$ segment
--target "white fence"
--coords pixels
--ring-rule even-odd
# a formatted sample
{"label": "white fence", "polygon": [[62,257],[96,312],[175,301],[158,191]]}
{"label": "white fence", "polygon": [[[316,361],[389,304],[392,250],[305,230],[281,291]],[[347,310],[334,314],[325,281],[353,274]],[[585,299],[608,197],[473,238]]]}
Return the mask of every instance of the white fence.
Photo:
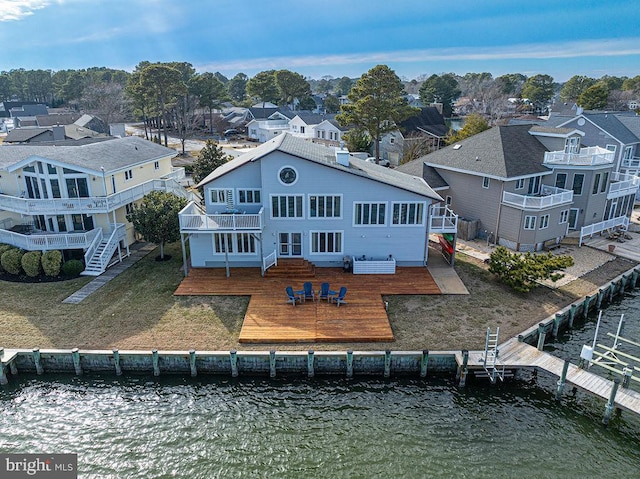
{"label": "white fence", "polygon": [[429,232],[433,233],[457,233],[457,226],[458,216],[446,205],[442,206],[433,206],[431,209]]}
{"label": "white fence", "polygon": [[12,245],[28,251],[44,251],[60,249],[85,249],[89,247],[99,233],[101,229],[95,229],[88,232],[68,233],[34,233],[26,235],[6,230],[0,230],[0,243],[4,243]]}
{"label": "white fence", "polygon": [[263,259],[263,274],[272,266],[277,266],[277,250],[274,250],[274,251],[265,257]]}
{"label": "white fence", "polygon": [[628,230],[629,222],[629,218],[625,216],[619,217],[592,224],[581,228],[580,233],[579,246],[581,246],[584,238],[588,236],[590,237],[594,234],[599,233],[605,230],[621,227]]}

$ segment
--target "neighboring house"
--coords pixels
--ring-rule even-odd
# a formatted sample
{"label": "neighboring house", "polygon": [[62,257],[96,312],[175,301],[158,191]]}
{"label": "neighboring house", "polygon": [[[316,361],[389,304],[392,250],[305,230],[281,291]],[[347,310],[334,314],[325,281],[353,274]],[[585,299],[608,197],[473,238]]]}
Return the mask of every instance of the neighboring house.
{"label": "neighboring house", "polygon": [[100,274],[108,265],[115,251],[122,253],[135,241],[133,225],[126,220],[126,214],[132,209],[132,204],[140,201],[145,194],[153,190],[171,191],[186,197],[186,191],[175,181],[184,176],[184,169],[171,167],[171,158],[177,155],[175,151],[136,137],[128,137],[79,146],[0,145],[0,243],[10,244],[26,250],[73,250],[85,252],[86,274]]}
{"label": "neighboring house", "polygon": [[547,242],[558,242],[572,230],[580,231],[581,236],[627,224],[639,182],[639,177],[615,173],[614,152],[600,147],[581,148],[581,142],[586,133],[578,129],[545,127],[525,125],[495,127],[400,167],[400,171],[415,172],[422,167],[424,180],[434,182],[434,187],[461,217],[479,221],[479,230],[489,236],[490,240],[518,251],[541,250]]}
{"label": "neighboring house", "polygon": [[315,144],[290,134],[281,135],[219,167],[199,184],[204,188],[205,211],[201,211],[196,203],[191,203],[179,214],[183,243],[188,236],[192,267],[265,267],[267,258],[303,258],[319,266],[342,266],[344,256],[381,260],[393,257],[399,265],[424,266],[428,260],[427,237],[430,232],[456,232],[448,227],[435,228],[431,205],[443,199],[421,178],[412,176],[355,158],[348,151]]}
{"label": "neighboring house", "polygon": [[341,141],[344,130],[335,119],[335,114],[320,114],[308,112],[296,112],[295,116],[289,121],[289,132],[294,136],[308,139],[326,146],[339,146]]}
{"label": "neighboring house", "polygon": [[10,131],[4,140],[5,143],[16,144],[23,144],[49,142],[60,142],[66,140],[77,140],[93,139],[104,140],[109,139],[109,136],[74,124],[69,125],[60,125],[49,127],[26,127],[16,128]]}
{"label": "neighboring house", "polygon": [[277,109],[265,118],[256,118],[248,122],[246,126],[247,134],[247,138],[263,143],[268,141],[284,132],[289,131],[289,123],[296,114],[288,110],[281,111]]}
{"label": "neighboring house", "polygon": [[388,133],[383,136],[380,143],[380,151],[381,159],[388,160],[392,166],[402,164],[405,153],[420,152],[412,157],[415,158],[436,150],[444,145],[444,140],[449,130],[439,108],[432,106],[421,108],[419,114],[411,117],[402,122],[397,130]]}

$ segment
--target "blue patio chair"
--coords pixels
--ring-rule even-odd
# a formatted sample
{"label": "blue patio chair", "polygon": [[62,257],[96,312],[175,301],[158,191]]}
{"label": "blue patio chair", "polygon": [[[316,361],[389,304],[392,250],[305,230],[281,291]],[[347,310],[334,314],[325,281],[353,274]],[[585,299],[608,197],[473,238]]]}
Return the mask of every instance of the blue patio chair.
{"label": "blue patio chair", "polygon": [[315,293],[311,282],[304,282],[303,287],[302,296],[305,301],[310,298],[314,301],[315,301]]}
{"label": "blue patio chair", "polygon": [[345,300],[344,299],[347,292],[347,288],[343,286],[344,287],[341,287],[337,297],[334,298],[334,301],[338,307],[342,304],[347,304]]}
{"label": "blue patio chair", "polygon": [[323,282],[322,284],[321,282],[320,290],[318,296],[319,300],[325,299],[328,303],[332,297],[330,296],[337,295],[337,292],[330,290],[330,284],[327,282]]}
{"label": "blue patio chair", "polygon": [[300,302],[302,301],[302,297],[296,293],[294,293],[293,289],[291,286],[287,286],[285,289],[288,298],[287,301],[288,304],[292,304],[294,307],[296,304],[296,302]]}

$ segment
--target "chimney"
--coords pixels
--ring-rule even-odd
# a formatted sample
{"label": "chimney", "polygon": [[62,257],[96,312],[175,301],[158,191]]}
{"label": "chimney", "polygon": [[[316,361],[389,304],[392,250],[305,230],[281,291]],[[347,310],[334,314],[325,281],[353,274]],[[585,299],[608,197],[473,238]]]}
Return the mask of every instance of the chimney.
{"label": "chimney", "polygon": [[53,139],[54,141],[63,140],[65,139],[65,127],[60,125],[56,125],[52,127],[53,133]]}
{"label": "chimney", "polygon": [[348,150],[344,148],[340,148],[336,147],[335,151],[336,161],[339,164],[346,167],[349,167],[350,163],[349,162],[349,152]]}

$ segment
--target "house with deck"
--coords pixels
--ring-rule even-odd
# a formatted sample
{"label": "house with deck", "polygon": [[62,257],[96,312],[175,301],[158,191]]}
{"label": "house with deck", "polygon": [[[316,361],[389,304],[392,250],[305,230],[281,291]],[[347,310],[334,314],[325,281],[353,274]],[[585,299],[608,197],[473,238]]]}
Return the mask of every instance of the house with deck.
{"label": "house with deck", "polygon": [[57,250],[83,252],[85,261],[85,274],[98,275],[106,269],[117,251],[119,259],[128,253],[129,245],[136,241],[133,225],[126,220],[126,215],[143,196],[153,190],[168,191],[191,198],[178,182],[184,175],[184,168],[174,168],[171,163],[176,151],[136,137],[127,137],[88,144],[71,146],[9,145],[0,146],[0,243],[9,244],[27,250]]}
{"label": "house with deck", "polygon": [[626,227],[640,183],[638,176],[616,173],[615,152],[599,146],[583,147],[584,131],[572,128],[559,128],[525,125],[512,125],[492,128],[402,166],[398,169],[411,174],[421,174],[428,184],[432,184],[458,214],[468,220],[478,221],[479,236],[517,251],[537,251],[556,244],[570,232],[575,231],[581,238],[611,228]]}
{"label": "house with deck", "polygon": [[180,213],[180,228],[184,248],[188,239],[191,265],[196,268],[219,267],[261,267],[264,271],[281,258],[300,258],[319,266],[343,266],[346,261],[355,269],[363,265],[356,262],[370,262],[379,266],[420,266],[428,263],[428,236],[430,232],[456,232],[455,215],[448,209],[437,207],[443,199],[420,177],[412,176],[358,159],[344,149],[327,147],[284,133],[216,169],[199,184],[204,188],[205,208],[192,201]]}

